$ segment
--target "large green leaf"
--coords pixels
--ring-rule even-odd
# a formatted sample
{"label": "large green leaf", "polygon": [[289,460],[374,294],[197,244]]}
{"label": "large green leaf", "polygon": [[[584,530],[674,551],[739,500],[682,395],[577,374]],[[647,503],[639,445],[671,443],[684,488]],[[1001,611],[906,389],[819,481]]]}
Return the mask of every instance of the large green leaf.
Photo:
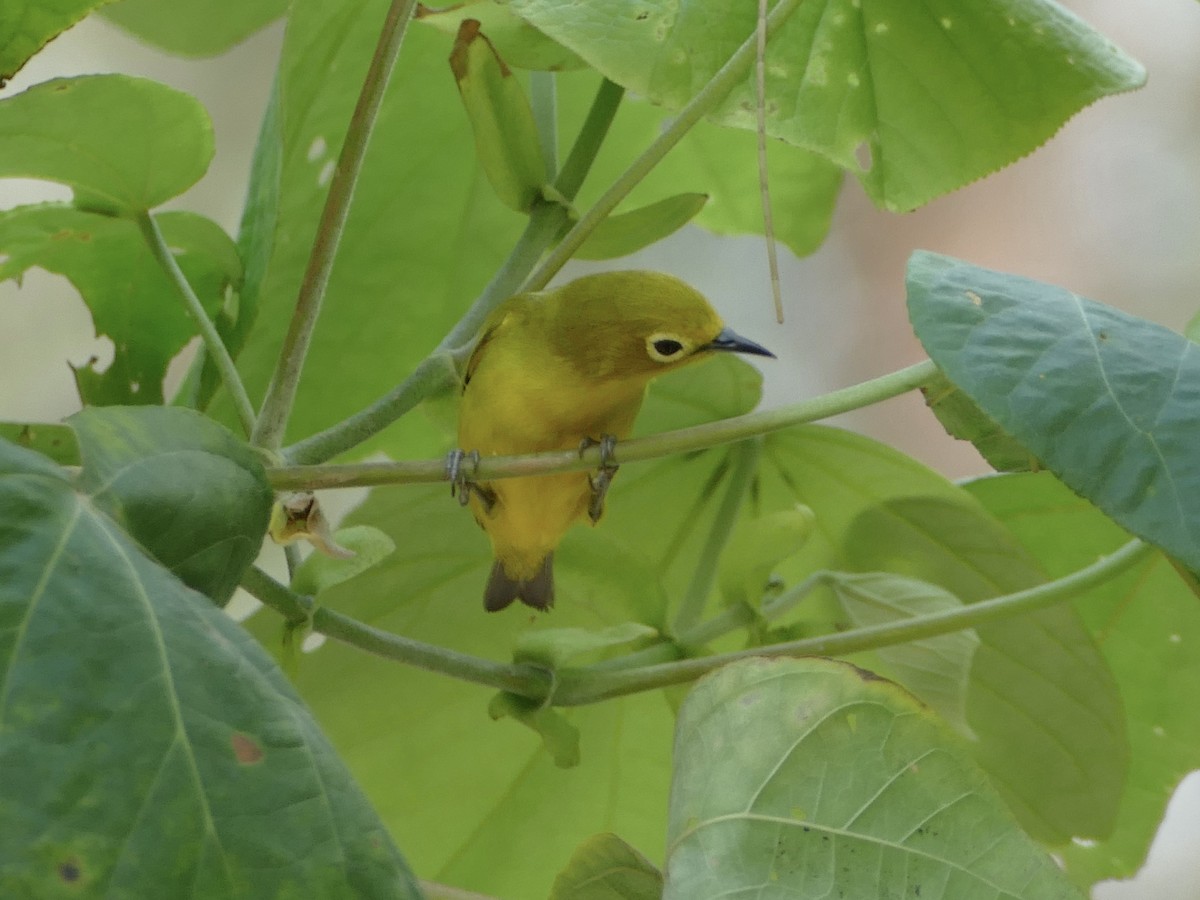
{"label": "large green leaf", "polygon": [[[1120,704],[1113,678],[1085,627],[1070,607],[1060,607],[980,626],[967,694],[967,723],[977,738],[971,748],[1028,831],[1052,845],[1106,833],[1114,819],[1127,772],[1128,750]],[[935,584],[966,603],[1029,587],[1046,577],[1020,545],[966,493],[904,455],[868,439],[835,429],[810,426],[768,436],[757,494],[764,509],[803,503],[816,513],[815,532],[784,574],[796,581],[816,569],[891,573]],[[839,611],[808,600],[801,608],[801,626],[810,631],[845,627]]]}
{"label": "large green leaf", "polygon": [[65,184],[75,191],[77,202],[108,212],[127,214],[148,210],[183,192],[206,172],[214,150],[212,127],[204,108],[193,97],[155,81],[112,74],[58,79],[41,83],[0,102],[0,140],[6,149],[0,160],[0,177],[36,178]]}
{"label": "large green leaf", "polygon": [[69,419],[79,441],[83,465],[78,487],[89,494],[94,505],[111,516],[157,560],[189,586],[222,604],[230,598],[247,566],[256,558],[266,531],[273,495],[256,452],[213,421],[189,409],[157,407],[86,409]]}
{"label": "large green leaf", "polygon": [[[874,0],[816,0],[800,3],[769,44],[766,63],[767,133],[813,151],[855,174],[878,205],[904,211],[988,174],[1032,151],[1056,132],[1068,117],[1103,96],[1141,86],[1145,70],[1080,20],[1050,0],[997,0],[987,3],[965,3],[960,0]],[[757,5],[736,0],[611,0],[566,4],[553,0],[513,0],[512,7],[540,30],[578,54],[606,76],[658,104],[677,110],[692,98],[756,28]],[[752,65],[746,76],[711,113],[716,121],[751,130],[757,126],[757,98]]]}
{"label": "large green leaf", "polygon": [[908,278],[909,310],[918,338],[948,377],[1047,468],[1129,530],[1180,559],[1193,569],[1200,569],[1200,460],[1195,451],[1200,404],[1200,353],[1194,343],[1168,329],[1080,297],[1064,289],[983,269],[941,255],[919,252],[910,261]]}
{"label": "large green leaf", "polygon": [[[970,734],[965,711],[970,670],[979,639],[973,628],[882,648],[875,653],[885,667],[883,672],[899,682],[962,733]],[[853,627],[870,627],[914,617],[945,612],[962,607],[961,601],[935,585],[886,573],[837,574],[830,580],[830,586]]]}
{"label": "large green leaf", "polygon": [[93,9],[112,0],[6,0],[0,7],[0,87],[49,41],[84,17]]}
{"label": "large green leaf", "polygon": [[[0,244],[5,250],[0,262],[0,280],[17,278],[34,266],[65,276],[79,292],[91,312],[96,333],[110,338],[114,346],[114,360],[101,372],[89,361],[74,370],[82,401],[87,404],[162,404],[162,384],[169,362],[197,332],[176,289],[150,251],[136,224],[128,219],[80,210],[63,204],[19,207],[0,213]],[[166,212],[156,218],[187,279],[211,317],[221,308],[227,287],[239,283],[241,272],[237,252],[227,235],[212,220],[187,212]]]}
{"label": "large green leaf", "polygon": [[168,4],[158,0],[122,0],[103,10],[102,15],[139,37],[170,52],[186,56],[209,56],[224,52],[285,12],[290,0],[223,0],[215,3],[211,0],[172,0]]}
{"label": "large green leaf", "polygon": [[[1172,791],[1185,774],[1200,767],[1200,714],[1192,689],[1200,680],[1200,610],[1194,596],[1167,559],[1157,555],[1077,599],[1074,604],[1094,635],[1118,682],[1128,728],[1132,762],[1114,829],[1100,840],[1073,842],[1059,851],[1068,871],[1080,883],[1131,876],[1141,865],[1162,818]],[[978,480],[965,487],[999,517],[1052,576],[1061,576],[1090,564],[1128,539],[1129,535],[1087,502],[1073,494],[1047,473]]]}
{"label": "large green leaf", "polygon": [[[215,606],[160,567],[90,498],[78,492],[64,471],[37,454],[0,441],[0,738],[0,882],[7,897],[418,897],[411,877],[377,817],[287,681],[259,646]],[[194,490],[201,497],[222,487],[198,472]]]}
{"label": "large green leaf", "polygon": [[827,660],[751,660],[727,667],[699,683],[680,708],[672,787],[664,900],[697,900],[749,896],[768,900],[822,900],[829,897],[921,897],[935,900],[1081,898],[1054,862],[1023,833],[960,741],[936,718],[902,690],[853,667]]}
{"label": "large green leaf", "polygon": [[[649,858],[661,858],[669,777],[671,707],[659,692],[562,712],[564,719],[579,732],[580,764],[570,770],[558,768],[539,736],[507,719],[492,723],[487,714],[490,691],[414,670],[329,641],[298,661],[297,684],[422,876],[513,900],[547,895],[557,865],[567,860],[581,841],[597,832],[615,831]],[[480,600],[491,561],[486,537],[441,485],[376,490],[351,520],[375,525],[392,536],[398,550],[375,568],[319,596],[320,603],[386,630],[493,659],[508,659],[524,634],[575,627],[608,636],[646,632],[627,625],[637,621],[659,629],[667,618],[665,587],[675,597],[686,583],[711,521],[729,451],[718,448],[687,457],[622,468],[609,495],[605,517],[597,528],[574,528],[554,556],[559,601],[550,615],[536,616],[516,607],[500,614],[485,614]],[[758,402],[760,377],[749,365],[726,357],[676,372],[653,385],[638,427],[641,432],[674,428],[744,411]],[[279,642],[279,619],[261,612],[248,626],[269,643]]]}
{"label": "large green leaf", "polygon": [[[360,409],[395,386],[435,345],[486,283],[523,227],[523,217],[501,206],[478,168],[471,136],[448,62],[451,40],[429,28],[410,29],[371,140],[302,381],[289,436],[304,437]],[[243,223],[242,245],[255,248],[247,263],[257,287],[258,318],[238,361],[252,395],[264,388],[272,371],[308,258],[332,169],[387,7],[383,0],[357,0],[336,4],[298,0],[289,19],[272,122],[261,138],[251,193],[258,204],[256,215]],[[414,453],[409,425],[398,426],[357,452],[383,448],[398,456]],[[270,261],[260,279],[261,260],[268,251]],[[429,452],[428,443],[417,443],[417,452]],[[270,236],[245,230],[270,229]]]}
{"label": "large green leaf", "polygon": [[[755,136],[747,132],[700,121],[630,195],[622,211],[681,193],[705,193],[710,199],[693,222],[718,234],[761,234],[764,228]],[[772,139],[767,146],[775,235],[799,256],[813,252],[825,239],[842,179],[842,171],[822,156]],[[581,206],[593,201],[663,129],[664,112],[627,94],[580,196]],[[567,73],[558,77],[559,96],[564,105],[563,120],[568,134],[582,115],[598,81],[593,73]]]}

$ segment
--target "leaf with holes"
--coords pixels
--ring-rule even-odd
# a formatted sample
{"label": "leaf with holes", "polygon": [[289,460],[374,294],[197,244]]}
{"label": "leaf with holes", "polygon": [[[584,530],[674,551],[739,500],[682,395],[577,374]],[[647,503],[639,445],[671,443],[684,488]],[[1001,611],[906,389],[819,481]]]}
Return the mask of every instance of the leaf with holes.
{"label": "leaf with holes", "polygon": [[751,661],[731,665],[702,680],[683,703],[676,731],[664,900],[703,900],[735,896],[815,900],[835,894],[857,898],[889,896],[947,900],[976,897],[1051,900],[1081,899],[1051,858],[1022,832],[958,738],[901,689],[844,663],[818,659]]}
{"label": "leaf with holes", "polygon": [[[0,771],[21,776],[0,778],[0,882],[11,897],[156,896],[354,896],[417,898],[420,894],[388,834],[287,680],[258,645],[231,619],[152,560],[109,514],[75,487],[64,471],[34,452],[0,443],[0,640]],[[192,482],[199,495],[222,487],[201,470]]]}
{"label": "leaf with holes", "polygon": [[[1146,79],[1143,68],[1070,13],[1049,0],[1012,0],[967,4],[953,0],[852,2],[848,0],[807,0],[796,5],[769,44],[766,57],[767,133],[819,154],[858,177],[877,205],[904,211],[986,175],[1026,155],[1053,135],[1071,115],[1103,96],[1139,87]],[[608,78],[673,111],[687,103],[755,31],[757,5],[736,0],[610,0],[565,4],[555,0],[512,0],[511,7],[545,34],[572,50]],[[757,128],[757,91],[752,65],[711,115],[716,122],[750,130]]]}
{"label": "leaf with holes", "polygon": [[[90,310],[97,335],[107,336],[113,343],[113,361],[100,372],[94,360],[73,369],[81,399],[86,405],[163,404],[163,380],[170,362],[197,332],[174,285],[168,278],[148,248],[136,224],[128,219],[80,210],[61,204],[47,204],[0,211],[0,244],[5,251],[0,261],[0,279],[18,279],[33,266],[67,277]],[[236,250],[227,235],[212,220],[187,212],[167,212],[155,217],[181,268],[209,315],[216,318],[228,288],[240,283],[241,269]]]}

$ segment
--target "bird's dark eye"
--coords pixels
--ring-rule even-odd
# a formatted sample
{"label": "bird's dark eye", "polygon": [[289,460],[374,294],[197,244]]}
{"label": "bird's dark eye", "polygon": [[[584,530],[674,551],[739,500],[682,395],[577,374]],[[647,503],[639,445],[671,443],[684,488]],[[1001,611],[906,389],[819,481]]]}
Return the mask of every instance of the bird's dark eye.
{"label": "bird's dark eye", "polygon": [[673,356],[678,353],[683,349],[683,345],[679,341],[664,338],[653,342],[653,346],[657,353],[665,357]]}

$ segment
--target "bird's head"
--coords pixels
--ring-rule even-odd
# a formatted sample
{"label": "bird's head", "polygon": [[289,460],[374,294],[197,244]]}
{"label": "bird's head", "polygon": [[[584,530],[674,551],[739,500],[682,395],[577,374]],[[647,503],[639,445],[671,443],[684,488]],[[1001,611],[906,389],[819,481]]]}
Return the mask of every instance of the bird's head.
{"label": "bird's head", "polygon": [[650,377],[719,352],[737,352],[772,357],[772,352],[728,329],[703,295],[684,282],[667,274],[645,271],[605,272],[577,279],[550,292],[546,298],[552,309],[553,341],[559,353],[575,361],[590,377]]}

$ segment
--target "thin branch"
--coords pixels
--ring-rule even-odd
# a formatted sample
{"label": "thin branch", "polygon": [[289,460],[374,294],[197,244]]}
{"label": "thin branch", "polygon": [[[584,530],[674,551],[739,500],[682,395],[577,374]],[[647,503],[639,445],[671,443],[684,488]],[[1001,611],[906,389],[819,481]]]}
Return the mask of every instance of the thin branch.
{"label": "thin branch", "polygon": [[409,21],[417,0],[392,0],[342,146],[319,223],[308,265],[297,299],[296,305],[259,418],[252,434],[252,444],[271,450],[278,450],[293,407],[298,384],[335,260],[372,130]]}
{"label": "thin branch", "polygon": [[555,72],[547,71],[532,71],[530,75],[530,101],[537,130],[539,144],[546,164],[545,177],[548,183],[554,180],[557,169],[557,113]]}
{"label": "thin branch", "polygon": [[757,148],[761,201],[769,270],[777,322],[783,325],[784,319],[778,263],[775,243],[768,174],[766,122],[766,99],[765,70],[767,35],[767,0],[759,0],[757,39],[756,77],[757,107]]}
{"label": "thin branch", "polygon": [[[938,371],[934,362],[926,360],[913,366],[852,386],[794,404],[619,443],[613,456],[618,464],[647,460],[742,440],[795,425],[822,419],[885,400],[921,386]],[[413,461],[302,466],[282,466],[268,469],[268,477],[275,490],[310,490],[412,483],[432,483],[447,480],[444,459]],[[480,481],[591,469],[601,464],[598,447],[582,451],[558,451],[516,456],[485,457],[473,473]]]}
{"label": "thin branch", "polygon": [[559,706],[583,705],[606,699],[692,681],[724,665],[746,658],[760,657],[837,656],[931,637],[978,626],[986,622],[1028,613],[1051,606],[1106,582],[1157,551],[1153,546],[1135,539],[1091,565],[1068,575],[1035,587],[934,614],[783,643],[638,668],[604,671],[585,668],[559,670],[556,689],[551,702]]}
{"label": "thin branch", "polygon": [[207,314],[167,244],[154,218],[146,211],[137,216],[138,226],[157,261],[177,288],[183,300],[187,311],[198,329],[206,350],[213,360],[233,401],[236,412],[246,434],[251,434],[255,424],[254,409],[231,356],[212,321]]}
{"label": "thin branch", "polygon": [[499,663],[386,632],[329,609],[313,606],[311,599],[296,594],[256,567],[250,567],[243,576],[241,584],[249,593],[293,623],[310,622],[312,630],[380,656],[444,675],[533,698],[545,698],[551,690],[551,676],[548,671],[531,665]]}
{"label": "thin branch", "polygon": [[[710,112],[748,72],[755,58],[757,47],[757,34],[752,34],[677,115],[660,135],[613,184],[562,239],[525,283],[523,290],[538,290],[543,289],[593,231],[704,115]],[[780,0],[768,18],[766,26],[768,35],[774,32],[795,10],[803,0]]]}
{"label": "thin branch", "polygon": [[730,537],[740,509],[758,468],[761,454],[761,440],[748,440],[735,446],[731,452],[732,468],[726,480],[726,489],[716,513],[704,545],[696,561],[692,576],[685,592],[674,622],[674,634],[683,634],[694,628],[701,619],[715,580],[721,555]]}

